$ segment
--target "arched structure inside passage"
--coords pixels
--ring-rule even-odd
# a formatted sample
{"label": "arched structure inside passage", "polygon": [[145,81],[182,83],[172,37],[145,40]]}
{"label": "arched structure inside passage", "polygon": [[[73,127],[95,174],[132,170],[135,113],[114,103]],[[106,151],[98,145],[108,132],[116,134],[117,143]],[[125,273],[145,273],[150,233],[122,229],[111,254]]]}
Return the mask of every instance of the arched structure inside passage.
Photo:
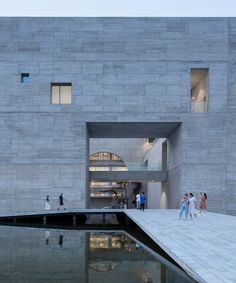
{"label": "arched structure inside passage", "polygon": [[117,155],[110,152],[98,152],[91,155],[90,154],[89,161],[89,170],[92,171],[127,171],[127,168],[124,161]]}

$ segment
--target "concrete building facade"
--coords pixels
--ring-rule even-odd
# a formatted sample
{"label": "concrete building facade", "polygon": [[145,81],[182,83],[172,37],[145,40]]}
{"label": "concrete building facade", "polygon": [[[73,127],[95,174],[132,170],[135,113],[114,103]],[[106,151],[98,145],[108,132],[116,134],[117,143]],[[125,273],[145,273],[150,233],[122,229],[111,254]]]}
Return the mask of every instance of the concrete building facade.
{"label": "concrete building facade", "polygon": [[[162,183],[161,194],[165,195],[166,208],[177,208],[181,194],[192,191],[197,194],[202,191],[208,192],[208,210],[236,215],[236,128],[235,124],[236,112],[236,58],[236,19],[232,18],[0,18],[0,74],[1,78],[0,91],[0,210],[5,211],[34,210],[42,208],[45,197],[49,195],[55,202],[60,192],[64,193],[68,207],[84,208],[89,206],[88,188],[89,176],[88,172],[89,140],[99,138],[165,138],[167,142],[167,162],[168,180]],[[61,94],[71,91],[71,100],[63,100]],[[57,92],[58,97],[54,99],[53,94]]]}

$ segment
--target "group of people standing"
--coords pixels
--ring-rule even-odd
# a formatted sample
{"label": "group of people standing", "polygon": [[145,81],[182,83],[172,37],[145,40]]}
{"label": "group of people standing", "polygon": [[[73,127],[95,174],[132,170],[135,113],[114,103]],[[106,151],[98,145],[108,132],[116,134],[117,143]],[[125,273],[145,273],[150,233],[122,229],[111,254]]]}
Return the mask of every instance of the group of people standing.
{"label": "group of people standing", "polygon": [[141,195],[139,191],[136,195],[136,208],[141,211],[141,210],[144,211],[146,198],[145,197],[145,193],[143,192],[142,191]]}
{"label": "group of people standing", "polygon": [[[185,219],[188,219],[188,214],[191,220],[192,219],[197,218],[197,201],[195,196],[191,193],[188,194],[186,193],[181,201],[181,207],[180,212],[179,219],[182,219],[183,212],[185,216]],[[203,213],[205,214],[206,210],[206,206],[207,194],[202,192],[200,193],[200,197],[199,208],[200,214]]]}
{"label": "group of people standing", "polygon": [[[65,210],[64,203],[65,200],[63,196],[63,194],[62,192],[59,196],[58,200],[59,202],[58,210],[62,209]],[[46,197],[45,208],[46,210],[50,210],[51,209],[50,198],[48,194]]]}

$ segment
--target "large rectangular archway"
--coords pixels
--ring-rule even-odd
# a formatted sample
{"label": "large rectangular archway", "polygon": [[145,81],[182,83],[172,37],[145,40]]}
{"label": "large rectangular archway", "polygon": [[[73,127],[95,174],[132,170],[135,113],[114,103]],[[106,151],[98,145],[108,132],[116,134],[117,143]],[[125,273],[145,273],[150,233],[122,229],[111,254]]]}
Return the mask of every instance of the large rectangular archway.
{"label": "large rectangular archway", "polygon": [[[145,139],[149,139],[149,140],[165,138],[169,141],[168,152],[168,165],[157,169],[150,169],[151,167],[146,164],[146,169],[142,170],[138,169],[138,170],[127,167],[129,172],[91,172],[87,174],[88,178],[87,188],[90,188],[90,182],[102,181],[107,180],[111,182],[113,177],[114,181],[126,180],[128,175],[130,178],[130,182],[137,180],[146,184],[149,182],[161,182],[158,184],[164,184],[161,189],[164,193],[163,195],[165,199],[169,198],[168,194],[173,194],[173,191],[178,192],[180,188],[180,161],[181,155],[178,154],[181,143],[180,140],[180,135],[175,133],[180,133],[181,122],[177,121],[164,121],[162,122],[87,122],[88,146],[90,149],[89,142],[90,140],[94,146],[94,140],[104,140],[102,150],[105,151],[112,152],[111,147],[109,145],[111,141],[130,140]],[[88,207],[90,207],[90,190],[87,190],[87,195]],[[168,207],[172,207],[174,202],[170,199]],[[89,156],[92,152],[88,151],[88,164],[90,164],[89,160]],[[163,156],[160,154],[160,163],[162,163]],[[167,170],[170,172],[170,177],[168,177]],[[159,176],[166,176],[163,180]],[[104,166],[109,165],[106,161]],[[146,179],[150,176],[150,180]],[[117,151],[112,153],[117,154]],[[160,192],[160,197],[163,192]],[[118,178],[114,178],[114,177],[120,176]],[[144,160],[140,162],[146,162]],[[106,146],[106,141],[107,143],[107,149]],[[151,172],[146,172],[150,170]]]}

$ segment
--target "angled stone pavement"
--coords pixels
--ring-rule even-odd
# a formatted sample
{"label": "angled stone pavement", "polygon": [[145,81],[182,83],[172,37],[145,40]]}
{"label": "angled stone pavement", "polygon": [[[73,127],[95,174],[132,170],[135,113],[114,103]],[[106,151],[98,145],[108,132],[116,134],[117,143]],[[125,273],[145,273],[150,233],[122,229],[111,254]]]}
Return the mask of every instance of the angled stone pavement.
{"label": "angled stone pavement", "polygon": [[124,212],[135,222],[155,241],[166,251],[192,276],[200,282],[215,283],[236,283],[236,217],[225,215],[212,213],[208,213],[204,216],[200,216],[195,220],[178,220],[179,210],[156,210],[148,209],[143,212],[129,209]]}

